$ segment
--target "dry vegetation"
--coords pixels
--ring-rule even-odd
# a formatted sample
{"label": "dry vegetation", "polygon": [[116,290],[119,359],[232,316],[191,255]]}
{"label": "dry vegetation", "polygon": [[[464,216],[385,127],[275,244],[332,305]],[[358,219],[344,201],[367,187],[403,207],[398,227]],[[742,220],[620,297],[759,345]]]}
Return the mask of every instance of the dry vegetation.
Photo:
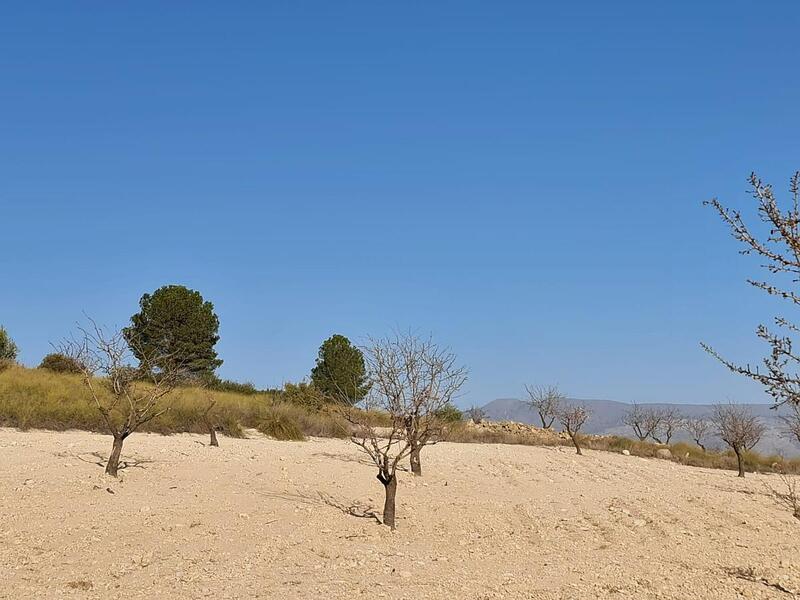
{"label": "dry vegetation", "polygon": [[[28,429],[105,431],[103,421],[79,375],[53,373],[43,369],[30,369],[14,366],[0,372],[0,426]],[[310,408],[286,399],[279,393],[240,394],[227,392],[213,392],[215,403],[213,413],[218,432],[229,437],[243,437],[245,429],[255,429],[278,440],[297,440],[306,437],[348,438],[350,426],[335,410]],[[449,442],[544,446],[573,445],[569,439],[552,431],[546,432],[533,427],[509,428],[483,421],[479,427],[470,420],[449,424],[445,436]],[[208,433],[203,414],[207,404],[208,390],[191,387],[180,387],[174,390],[170,410],[141,427],[141,431],[163,434],[186,433]],[[737,461],[733,451],[719,452],[705,451],[695,444],[679,442],[669,445],[674,460],[690,466],[737,470]],[[582,435],[582,446],[590,449],[617,452],[625,450],[636,456],[653,457],[663,445],[616,436],[600,436]],[[777,472],[800,473],[800,459],[786,459],[778,455],[769,456],[749,451],[743,453],[744,469],[749,472]],[[369,421],[376,426],[386,426],[390,423],[384,414],[373,412],[368,414]]]}
{"label": "dry vegetation", "polygon": [[[0,372],[0,425],[22,429],[45,429],[59,431],[74,429],[102,432],[106,429],[102,416],[94,405],[91,395],[79,375],[53,373],[43,369],[30,369],[14,366]],[[286,422],[293,424],[303,435],[327,437],[345,437],[349,431],[340,416],[325,410],[314,410],[283,400],[278,393],[243,394],[224,392],[214,392],[215,405],[213,415],[219,431],[228,437],[242,437],[244,428],[258,429],[279,439],[284,439],[282,431]],[[198,387],[179,387],[172,391],[171,409],[141,426],[141,431],[164,434],[183,433],[208,433],[203,417],[208,401],[208,391]],[[380,421],[380,415],[372,415],[373,420]],[[98,389],[100,394],[108,394],[106,390]]]}

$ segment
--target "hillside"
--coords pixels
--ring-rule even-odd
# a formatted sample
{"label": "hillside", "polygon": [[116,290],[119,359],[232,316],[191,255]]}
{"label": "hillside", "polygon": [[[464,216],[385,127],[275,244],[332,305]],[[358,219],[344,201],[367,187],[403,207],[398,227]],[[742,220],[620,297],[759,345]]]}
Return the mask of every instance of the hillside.
{"label": "hillside", "polygon": [[[633,433],[629,427],[622,422],[623,416],[630,404],[610,400],[576,399],[568,399],[569,402],[582,403],[591,408],[592,413],[585,427],[585,433],[601,435],[613,434],[631,437]],[[758,415],[767,427],[767,432],[756,448],[760,452],[766,454],[778,454],[789,457],[800,455],[800,445],[783,434],[783,425],[779,418],[783,411],[772,410],[768,404],[748,404],[754,414]],[[532,424],[540,424],[538,415],[524,402],[518,399],[494,399],[482,408],[490,420],[506,420]],[[676,407],[683,415],[696,417],[710,415],[711,405],[653,403],[646,406],[665,407]],[[685,433],[679,432],[676,436],[676,440],[689,439]],[[715,438],[712,443],[721,446],[721,440]]]}
{"label": "hillside", "polygon": [[279,442],[257,436],[246,439],[223,439],[221,448],[208,448],[204,436],[136,434],[126,444],[126,467],[119,482],[104,476],[96,461],[108,448],[108,437],[84,432],[22,432],[0,429],[0,447],[5,462],[0,474],[0,568],[13,598],[254,598],[519,599],[550,600],[571,599],[788,598],[778,587],[800,591],[799,522],[767,496],[765,484],[777,485],[778,476],[764,475],[738,479],[730,472],[684,467],[671,462],[590,451],[578,458],[570,448],[442,443],[424,450],[426,475],[419,480],[402,471],[398,493],[398,529],[394,534],[371,518],[349,515],[380,511],[382,492],[374,468],[345,440],[315,439],[303,443]]}

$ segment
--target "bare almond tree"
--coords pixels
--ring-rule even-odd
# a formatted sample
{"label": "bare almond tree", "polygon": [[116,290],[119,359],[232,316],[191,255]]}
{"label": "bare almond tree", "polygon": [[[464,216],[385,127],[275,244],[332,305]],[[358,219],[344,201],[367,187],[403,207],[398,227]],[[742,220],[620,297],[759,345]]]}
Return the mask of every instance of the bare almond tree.
{"label": "bare almond tree", "polygon": [[528,405],[539,414],[543,429],[549,429],[558,417],[561,406],[565,399],[556,386],[526,386],[525,387],[529,396]]}
{"label": "bare almond tree", "polygon": [[703,441],[708,435],[713,424],[705,417],[689,417],[684,420],[683,425],[695,443],[704,451],[707,451]]}
{"label": "bare almond tree", "polygon": [[466,381],[467,375],[466,368],[457,364],[455,354],[439,347],[429,338],[423,339],[410,335],[402,335],[391,339],[390,353],[383,356],[391,361],[398,360],[394,368],[384,370],[385,383],[399,395],[398,400],[404,407],[405,415],[406,433],[410,446],[410,462],[412,474],[422,476],[421,451],[425,445],[435,444],[442,439],[445,424],[440,417],[442,409],[450,406]]}
{"label": "bare almond tree", "polygon": [[486,414],[484,410],[479,407],[473,406],[468,409],[465,412],[466,417],[472,421],[476,425],[481,423],[486,418]]}
{"label": "bare almond tree", "polygon": [[676,407],[667,407],[652,410],[653,416],[651,417],[654,421],[651,436],[656,443],[668,445],[675,433],[679,430],[683,423],[683,418]]}
{"label": "bare almond tree", "polygon": [[107,332],[90,319],[89,328],[79,327],[80,336],[63,341],[58,347],[60,352],[76,361],[80,366],[84,382],[109,434],[113,437],[112,450],[104,471],[109,475],[117,477],[124,440],[141,426],[168,411],[170,406],[164,400],[178,382],[180,369],[156,369],[155,364],[164,364],[160,357],[145,357],[140,363],[145,369],[136,369],[131,366],[130,340],[126,340],[121,331]]}
{"label": "bare almond tree", "polygon": [[216,404],[216,400],[213,396],[211,392],[207,390],[207,403],[201,417],[204,424],[210,436],[210,447],[218,447],[219,445],[216,433],[217,427],[214,417],[213,410]]}
{"label": "bare almond tree", "polygon": [[[786,300],[795,308],[800,304],[800,296],[789,288],[800,280],[800,170],[791,177],[789,188],[791,199],[785,208],[779,203],[770,185],[763,183],[753,172],[750,176],[751,195],[755,201],[758,220],[761,224],[754,227],[745,222],[740,212],[726,207],[716,199],[705,203],[713,207],[730,230],[733,237],[743,245],[742,254],[759,256],[764,262],[763,266],[774,281],[748,279],[748,283],[770,295]],[[762,361],[763,368],[737,364],[724,358],[704,342],[701,346],[730,370],[759,382],[773,399],[775,408],[784,404],[800,405],[800,356],[794,351],[792,337],[800,331],[797,325],[784,317],[774,317],[774,324],[778,331],[774,331],[762,323],[757,327],[756,335],[769,346],[769,351]]]}
{"label": "bare almond tree", "polygon": [[643,441],[652,436],[659,423],[658,416],[652,407],[646,407],[634,402],[625,412],[622,417],[623,423],[631,427],[639,441]]}
{"label": "bare almond tree", "polygon": [[351,406],[343,409],[343,415],[352,425],[351,441],[361,448],[370,458],[378,469],[377,478],[384,487],[385,496],[383,511],[383,524],[394,530],[396,525],[397,466],[410,452],[410,445],[405,434],[405,421],[404,416],[390,413],[390,426],[379,434],[377,430],[369,421],[365,414],[359,412],[357,408]]}
{"label": "bare almond tree", "polygon": [[736,456],[738,465],[738,477],[745,477],[744,462],[744,452],[752,449],[760,440],[765,430],[764,425],[745,405],[729,404],[718,404],[714,405],[711,419],[720,438],[732,449]]}
{"label": "bare almond tree", "polygon": [[[466,380],[466,369],[456,366],[454,355],[436,346],[430,339],[424,340],[408,334],[380,340],[372,340],[364,350],[370,388],[365,400],[360,403],[351,398],[347,398],[345,390],[340,390],[341,400],[338,404],[339,410],[352,426],[351,440],[369,456],[378,470],[377,478],[383,484],[385,491],[383,523],[395,529],[397,478],[397,465],[407,456],[416,455],[416,460],[412,460],[412,470],[416,468],[421,472],[419,452],[424,445],[432,444],[441,439],[443,424],[437,415],[441,409],[449,404]],[[376,428],[368,411],[380,410],[388,415],[389,427]]]}
{"label": "bare almond tree", "polygon": [[563,429],[567,432],[575,447],[578,455],[582,455],[582,452],[579,441],[579,432],[584,425],[590,414],[590,410],[587,407],[578,405],[568,405],[562,407],[559,411],[557,417]]}

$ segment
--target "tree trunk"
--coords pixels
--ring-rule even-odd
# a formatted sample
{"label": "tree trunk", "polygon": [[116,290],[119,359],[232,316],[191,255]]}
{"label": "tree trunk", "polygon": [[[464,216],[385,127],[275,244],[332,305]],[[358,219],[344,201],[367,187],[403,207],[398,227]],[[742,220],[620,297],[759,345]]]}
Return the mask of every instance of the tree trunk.
{"label": "tree trunk", "polygon": [[582,452],[577,439],[577,434],[570,434],[571,439],[576,449],[578,455],[582,455]]}
{"label": "tree trunk", "polygon": [[698,440],[695,440],[696,444],[700,447],[703,452],[707,451],[706,450],[705,446]]}
{"label": "tree trunk", "polygon": [[736,455],[738,464],[738,477],[745,478],[745,473],[742,454],[740,450],[733,448]]}
{"label": "tree trunk", "polygon": [[397,485],[397,479],[394,475],[387,479],[379,476],[379,480],[383,483],[385,490],[385,500],[383,512],[383,524],[389,526],[391,530],[395,530],[395,505]]}
{"label": "tree trunk", "polygon": [[421,447],[417,444],[413,442],[410,454],[410,461],[411,469],[412,473],[416,476],[421,476],[422,474],[420,455]]}
{"label": "tree trunk", "polygon": [[216,434],[216,432],[214,427],[210,427],[209,429],[210,433],[210,446],[214,447],[218,447],[219,446]]}
{"label": "tree trunk", "polygon": [[112,448],[112,451],[110,455],[105,469],[105,473],[114,477],[117,477],[120,458],[124,440],[124,437],[115,435]]}

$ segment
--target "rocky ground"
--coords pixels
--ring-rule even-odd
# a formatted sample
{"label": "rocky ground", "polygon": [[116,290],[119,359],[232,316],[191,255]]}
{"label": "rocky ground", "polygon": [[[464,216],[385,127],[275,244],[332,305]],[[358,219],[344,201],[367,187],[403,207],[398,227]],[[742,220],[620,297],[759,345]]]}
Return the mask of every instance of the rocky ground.
{"label": "rocky ground", "polygon": [[136,434],[126,442],[123,459],[129,462],[119,481],[105,477],[99,463],[111,448],[109,437],[79,432],[55,433],[0,430],[0,565],[2,598],[383,598],[392,599],[759,598],[789,598],[800,589],[800,522],[772,501],[765,486],[780,484],[776,475],[752,475],[741,481],[733,473],[684,467],[671,462],[589,451],[579,458],[570,448],[460,444],[441,444],[424,450],[424,478],[400,474],[398,530],[393,534],[369,515],[382,505],[382,490],[373,470],[347,441],[315,439],[305,442],[275,442],[259,436],[244,440],[221,439],[221,448],[209,448],[201,435],[163,436]]}

